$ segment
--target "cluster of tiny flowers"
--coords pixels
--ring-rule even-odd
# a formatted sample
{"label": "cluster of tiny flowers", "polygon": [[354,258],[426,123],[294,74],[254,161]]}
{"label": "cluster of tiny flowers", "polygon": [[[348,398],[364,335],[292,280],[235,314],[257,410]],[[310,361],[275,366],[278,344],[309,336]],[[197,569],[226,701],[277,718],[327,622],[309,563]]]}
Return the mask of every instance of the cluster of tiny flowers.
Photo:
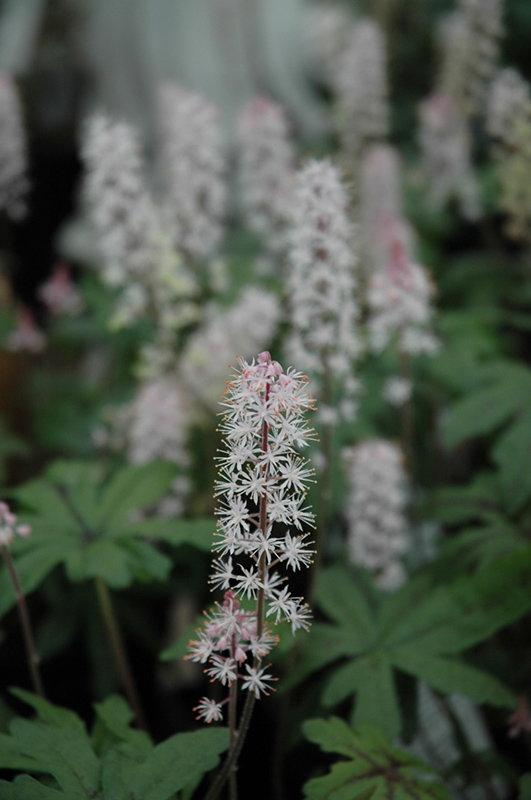
{"label": "cluster of tiny flowers", "polygon": [[367,144],[384,138],[388,135],[389,116],[386,63],[384,35],[377,23],[368,19],[362,19],[353,26],[348,44],[340,58],[336,78],[336,90],[338,102],[338,122],[343,150],[347,157],[357,157]]}
{"label": "cluster of tiny flowers", "polygon": [[[267,623],[288,620],[293,632],[309,627],[311,614],[303,599],[290,594],[286,578],[272,568],[281,564],[294,571],[310,565],[314,551],[303,530],[304,525],[313,525],[313,514],[305,505],[306,489],[314,473],[297,451],[315,437],[304,414],[315,405],[307,389],[307,378],[291,369],[286,371],[265,352],[259,355],[257,362],[248,363],[241,359],[236,377],[229,382],[222,406],[224,410],[221,426],[226,448],[219,455],[219,479],[216,484],[216,495],[222,499],[216,512],[218,521],[214,550],[220,555],[215,562],[211,582],[214,587],[225,592],[225,601],[213,614],[190,647],[192,659],[210,663],[207,674],[226,685],[242,678],[242,687],[259,696],[271,678],[260,665],[275,640]],[[209,721],[221,718],[221,705],[204,698],[197,708],[199,716]],[[256,613],[241,612],[238,597],[256,600]],[[245,662],[252,656],[252,666]],[[276,535],[276,527],[283,529]]]}
{"label": "cluster of tiny flowers", "polygon": [[166,221],[174,246],[190,259],[195,260],[210,257],[218,250],[223,234],[223,221],[226,203],[226,189],[224,180],[225,164],[221,149],[221,135],[216,107],[199,94],[191,92],[176,84],[169,83],[162,86],[159,91],[159,112],[161,155],[164,197],[163,204]]}
{"label": "cluster of tiny flowers", "polygon": [[18,315],[16,328],[9,333],[5,340],[4,347],[11,352],[24,352],[34,354],[40,353],[45,349],[47,342],[45,334],[37,327],[32,314],[28,309],[22,309]]}
{"label": "cluster of tiny flowers", "polygon": [[490,88],[487,115],[487,131],[494,140],[504,144],[508,149],[519,147],[519,129],[522,124],[528,124],[531,120],[531,99],[529,86],[516,69],[506,68],[499,71]]}
{"label": "cluster of tiny flowers", "polygon": [[282,253],[285,243],[284,236],[289,213],[292,176],[295,156],[287,119],[282,107],[264,97],[258,97],[249,103],[242,111],[238,120],[237,131],[239,146],[239,177],[243,214],[249,228],[263,239],[267,250],[273,256]]}
{"label": "cluster of tiny flowers", "polygon": [[500,206],[507,215],[506,229],[508,234],[518,239],[531,240],[531,103],[529,86],[514,69],[506,69],[501,71],[492,85],[489,101],[487,124],[487,129],[494,141],[493,152],[497,167],[497,173],[501,191]]}
{"label": "cluster of tiny flowers", "polygon": [[128,455],[130,463],[141,465],[156,460],[164,460],[187,467],[188,459],[186,444],[189,428],[190,412],[186,394],[176,379],[171,376],[166,376],[155,381],[149,381],[141,385],[137,395],[129,407],[129,417],[128,434],[129,444]]}
{"label": "cluster of tiny flowers", "polygon": [[438,342],[431,330],[433,311],[431,303],[434,288],[425,269],[408,258],[399,240],[393,248],[393,255],[387,267],[371,277],[368,286],[367,298],[369,309],[368,329],[370,344],[373,351],[380,352],[395,341],[399,352],[411,355],[416,355],[421,353],[432,354],[437,350]]}
{"label": "cluster of tiny flowers", "polygon": [[480,216],[479,194],[470,156],[470,142],[467,122],[462,112],[451,96],[436,92],[424,100],[419,109],[420,123],[419,141],[421,149],[423,170],[429,183],[432,205],[436,208],[441,208],[448,200],[456,198],[462,214],[466,219],[475,220]]}
{"label": "cluster of tiny flowers", "polygon": [[175,376],[167,375],[159,379],[142,382],[134,399],[129,404],[107,408],[103,413],[101,423],[92,433],[95,446],[113,452],[125,452],[129,463],[136,465],[144,465],[156,460],[169,461],[184,470],[172,483],[168,492],[151,511],[158,517],[178,517],[184,513],[190,490],[190,481],[186,474],[189,464],[187,442],[192,419],[191,404],[187,390]]}
{"label": "cluster of tiny flowers", "polygon": [[79,290],[71,278],[68,267],[64,264],[59,264],[55,268],[50,278],[39,287],[38,296],[52,315],[60,315],[77,316],[83,309],[83,302]]}
{"label": "cluster of tiny flowers", "polygon": [[0,501],[0,544],[7,547],[14,539],[16,535],[26,538],[30,535],[31,529],[29,525],[23,524],[18,524],[17,517],[10,509],[6,502]]}
{"label": "cluster of tiny flowers", "polygon": [[408,379],[401,376],[391,376],[385,382],[383,390],[383,396],[392,406],[400,407],[410,399],[412,392],[412,382]]}
{"label": "cluster of tiny flowers", "polygon": [[468,113],[481,112],[487,95],[488,85],[496,70],[499,51],[499,41],[503,32],[502,23],[503,0],[458,0],[457,10],[448,16],[443,22],[440,33],[442,53],[442,62],[439,82],[440,90],[449,95]]}
{"label": "cluster of tiny flowers", "polygon": [[374,573],[377,585],[384,591],[393,591],[405,581],[406,574],[399,557],[408,551],[410,545],[405,514],[407,500],[406,487],[407,483],[400,449],[388,441],[375,439],[344,449],[343,454],[348,483],[346,514],[348,526],[348,549],[352,562]]}
{"label": "cluster of tiny flowers", "polygon": [[17,89],[13,80],[7,73],[0,73],[0,210],[4,210],[13,219],[20,219],[26,211],[25,198],[29,188],[29,183],[27,177],[27,148],[25,128],[23,124],[21,106]]}
{"label": "cluster of tiny flowers", "polygon": [[411,227],[403,216],[402,203],[402,181],[400,157],[396,149],[388,144],[376,144],[366,149],[361,158],[358,203],[363,270],[366,275],[372,274],[385,266],[389,261],[391,253],[391,243],[399,235],[407,252],[412,254],[414,249],[414,235]]}
{"label": "cluster of tiny flowers", "polygon": [[115,327],[128,326],[140,316],[150,312],[159,328],[175,328],[187,323],[195,311],[189,299],[195,289],[190,276],[185,272],[163,228],[159,212],[146,187],[139,137],[134,127],[124,122],[115,122],[100,113],[87,120],[82,143],[82,154],[85,165],[85,197],[92,226],[96,234],[102,257],[102,278],[108,285],[122,289],[113,321]]}
{"label": "cluster of tiny flowers", "polygon": [[158,254],[158,242],[163,238],[155,207],[145,187],[144,168],[138,132],[129,123],[112,121],[103,114],[96,114],[87,121],[82,142],[82,154],[86,167],[85,194],[91,222],[98,236],[103,258],[103,278],[111,286],[123,286],[129,283],[130,279],[141,278],[154,270]]}
{"label": "cluster of tiny flowers", "polygon": [[179,374],[192,396],[206,408],[215,409],[219,398],[229,377],[229,365],[238,349],[244,358],[251,358],[253,354],[269,346],[275,336],[282,313],[280,303],[276,296],[260,288],[248,286],[242,293],[237,303],[228,309],[221,309],[214,305],[206,310],[205,317],[207,321],[190,336],[184,348],[180,362]]}
{"label": "cluster of tiny flowers", "polygon": [[[319,383],[324,378],[334,376],[344,392],[337,409],[344,417],[351,418],[355,412],[354,398],[358,390],[358,382],[352,377],[354,361],[361,352],[356,327],[358,312],[355,296],[354,266],[357,260],[353,248],[353,229],[347,213],[348,197],[338,169],[327,159],[310,161],[295,175],[291,224],[288,234],[288,289],[292,330],[286,345],[290,360],[301,365],[316,381],[319,397]],[[328,416],[328,410],[321,407],[321,412]]]}
{"label": "cluster of tiny flowers", "polygon": [[318,77],[330,86],[335,86],[338,68],[338,59],[347,45],[354,18],[348,6],[335,3],[312,3],[308,8],[305,21],[305,36],[320,73]]}
{"label": "cluster of tiny flowers", "polygon": [[[240,602],[232,590],[227,590],[224,594],[223,604],[217,604],[214,610],[207,614],[204,627],[198,631],[198,638],[190,642],[188,655],[184,659],[210,665],[205,671],[212,681],[217,680],[224,686],[240,680],[242,688],[254,693],[257,699],[263,694],[268,695],[271,682],[277,679],[267,673],[267,668],[259,668],[255,665],[268,655],[272,647],[277,643],[278,637],[272,635],[268,626],[260,633],[256,614],[242,609]],[[208,723],[221,720],[223,716],[223,707],[229,698],[219,703],[204,696],[193,710],[198,713],[198,718]],[[253,663],[248,663],[249,656],[253,659]]]}

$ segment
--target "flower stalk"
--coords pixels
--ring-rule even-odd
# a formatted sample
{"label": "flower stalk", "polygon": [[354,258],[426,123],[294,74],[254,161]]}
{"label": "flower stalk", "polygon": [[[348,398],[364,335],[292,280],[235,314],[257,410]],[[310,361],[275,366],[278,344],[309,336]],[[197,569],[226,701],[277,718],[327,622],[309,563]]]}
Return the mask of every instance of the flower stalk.
{"label": "flower stalk", "polygon": [[25,538],[32,532],[28,525],[18,524],[16,515],[11,511],[5,502],[0,502],[0,547],[13,587],[19,613],[23,634],[29,669],[34,690],[39,697],[44,698],[44,691],[39,669],[39,660],[34,641],[28,608],[23,590],[8,546],[14,539],[16,534]]}

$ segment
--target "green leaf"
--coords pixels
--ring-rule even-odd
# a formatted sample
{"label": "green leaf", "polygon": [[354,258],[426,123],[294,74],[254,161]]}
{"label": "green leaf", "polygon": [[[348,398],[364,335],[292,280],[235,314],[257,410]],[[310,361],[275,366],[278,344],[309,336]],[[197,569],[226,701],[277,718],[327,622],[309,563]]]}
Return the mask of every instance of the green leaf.
{"label": "green leaf", "polygon": [[531,800],[531,773],[522,776],[519,783],[519,795],[518,800]]}
{"label": "green leaf", "polygon": [[531,497],[531,409],[527,409],[505,433],[499,438],[493,451],[493,457],[500,470],[500,481],[509,513],[519,512]]}
{"label": "green leaf", "polygon": [[146,800],[168,800],[177,792],[206,772],[216,767],[219,762],[219,755],[228,747],[228,729],[215,728],[187,733],[176,734],[154,748],[143,763],[131,769],[128,778],[128,788],[131,799]]}
{"label": "green leaf", "polygon": [[101,780],[104,800],[129,800],[133,797],[138,797],[129,792],[131,770],[137,765],[139,756],[133,758],[133,753],[114,750],[110,750],[104,757],[102,761],[102,778]]}
{"label": "green leaf", "polygon": [[33,778],[26,775],[22,775],[15,778],[14,782],[9,782],[0,780],[0,797],[4,800],[66,800],[70,800],[76,795],[66,796],[63,792],[47,787]]}
{"label": "green leaf", "polygon": [[13,491],[11,493],[24,508],[29,510],[29,513],[20,513],[19,516],[24,520],[34,524],[34,519],[47,520],[49,527],[58,532],[76,532],[79,526],[78,521],[71,514],[56,486],[44,479],[38,479],[27,483]]}
{"label": "green leaf", "polygon": [[[37,538],[33,532],[30,538],[34,536],[33,548],[16,558],[16,552],[17,548],[13,547],[13,556],[19,581],[24,594],[28,595],[36,589],[53,569],[57,565],[63,560],[75,543],[72,539],[62,536],[58,536],[45,545],[34,540]],[[0,616],[2,616],[15,604],[16,600],[11,578],[7,569],[4,564],[0,570]]]}
{"label": "green leaf", "polygon": [[[134,715],[125,700],[120,695],[114,695],[107,698],[102,702],[94,704],[97,718],[105,730],[110,735],[109,739],[114,743],[119,742],[124,742],[128,744],[136,751],[145,755],[151,750],[153,746],[148,734],[130,727]],[[100,743],[103,737],[100,729],[99,737]]]}
{"label": "green leaf", "polygon": [[176,547],[186,544],[206,552],[210,552],[213,543],[214,533],[216,525],[212,518],[181,519],[166,519],[154,518],[131,523],[128,528],[133,535],[140,535],[166,543]]}
{"label": "green leaf", "polygon": [[100,505],[98,488],[104,478],[105,472],[102,464],[98,462],[69,460],[59,460],[54,462],[46,471],[45,475],[53,485],[57,487],[58,493],[62,496],[66,506],[70,509],[75,508],[79,517],[86,521],[87,527],[94,528],[98,526],[100,518]]}
{"label": "green leaf", "polygon": [[33,757],[37,763],[36,770],[51,774],[66,794],[72,798],[93,798],[98,790],[100,766],[97,758],[92,749],[85,733],[73,726],[61,727],[40,722],[31,722],[21,719],[15,719],[9,727],[21,753]]}
{"label": "green leaf", "polygon": [[353,638],[357,637],[360,643],[360,647],[366,646],[373,640],[375,628],[374,621],[374,614],[358,585],[343,568],[332,568],[320,573],[316,596],[320,606],[325,612],[349,628]]}
{"label": "green leaf", "polygon": [[457,654],[488,638],[499,629],[517,620],[531,609],[531,595],[528,590],[531,580],[531,548],[527,546],[518,552],[450,585],[434,587],[429,572],[411,580],[394,595],[383,598],[377,607],[368,607],[372,620],[372,634],[365,639],[360,637],[359,622],[350,620],[349,596],[358,592],[356,582],[348,572],[328,571],[339,589],[322,603],[334,622],[317,624],[310,632],[301,650],[300,659],[284,683],[291,685],[326,667],[322,701],[324,705],[333,706],[351,696],[355,696],[354,717],[357,724],[363,721],[377,722],[390,736],[395,736],[402,726],[395,680],[395,670],[423,679],[437,690],[450,693],[457,692],[467,695],[475,701],[510,707],[514,706],[513,694],[493,677],[457,659]]}
{"label": "green leaf", "polygon": [[157,461],[138,467],[127,467],[121,470],[111,479],[104,492],[101,503],[100,518],[105,527],[111,532],[119,528],[121,522],[133,512],[147,507],[157,502],[168,490],[172,481],[176,477],[177,467],[169,462]]}
{"label": "green leaf", "polygon": [[488,703],[492,705],[508,708],[515,705],[517,700],[513,693],[492,676],[478,669],[460,661],[453,659],[424,655],[415,647],[396,648],[393,654],[394,665],[422,680],[426,681],[431,687],[445,694],[462,693],[477,703]]}
{"label": "green leaf", "polygon": [[68,709],[53,704],[47,700],[25,690],[18,688],[9,689],[13,695],[34,708],[41,720],[57,727],[70,726],[77,728],[81,732],[85,733],[85,727],[83,722],[76,713]]}
{"label": "green leaf", "polygon": [[398,698],[391,660],[380,654],[376,654],[372,657],[364,659],[357,664],[363,663],[364,669],[360,672],[358,679],[354,717],[355,724],[376,723],[392,738],[396,737],[400,732],[401,722]]}
{"label": "green leaf", "polygon": [[455,403],[448,411],[443,426],[444,443],[451,449],[469,438],[490,433],[509,421],[511,417],[521,409],[528,407],[531,399],[531,370],[515,362],[500,362],[483,371],[483,381],[487,383]]}
{"label": "green leaf", "polygon": [[[21,754],[19,748],[16,744],[12,736],[7,734],[0,734],[0,769],[7,769],[27,772],[38,771],[36,768],[36,762],[34,758]],[[0,797],[4,796],[0,794]]]}
{"label": "green leaf", "polygon": [[68,553],[65,562],[66,571],[69,579],[74,582],[78,582],[89,579],[100,578],[112,588],[124,588],[129,586],[134,582],[134,576],[131,570],[131,560],[128,552],[113,541],[99,539],[94,541],[85,543]]}
{"label": "green leaf", "polygon": [[310,780],[303,786],[306,800],[354,800],[360,798],[376,800],[392,798],[403,800],[413,797],[417,800],[447,800],[449,795],[432,768],[408,753],[392,746],[390,742],[376,726],[364,726],[354,729],[338,718],[333,717],[327,720],[310,720],[303,723],[303,731],[306,737],[326,752],[333,752],[345,756],[350,760],[337,762],[327,775]]}
{"label": "green leaf", "polygon": [[434,517],[442,522],[453,525],[482,520],[488,515],[499,510],[501,503],[500,488],[497,474],[483,472],[479,474],[466,486],[446,486],[432,492],[426,505],[425,513],[430,518]]}

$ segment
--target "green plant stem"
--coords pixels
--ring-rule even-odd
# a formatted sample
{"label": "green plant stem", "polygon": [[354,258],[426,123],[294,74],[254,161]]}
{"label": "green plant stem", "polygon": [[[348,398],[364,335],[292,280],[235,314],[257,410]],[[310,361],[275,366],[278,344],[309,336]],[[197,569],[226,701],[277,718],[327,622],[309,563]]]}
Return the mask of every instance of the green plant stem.
{"label": "green plant stem", "polygon": [[135,715],[137,725],[141,730],[146,730],[145,719],[125,651],[116,617],[113,608],[111,595],[107,585],[101,578],[96,578],[95,582],[98,599],[116,663],[128,701]]}
{"label": "green plant stem", "polygon": [[40,697],[44,698],[44,691],[39,669],[39,658],[35,647],[27,604],[25,598],[11,554],[7,545],[3,544],[1,545],[3,557],[7,567],[14,590],[23,632],[24,639],[29,668],[35,693]]}
{"label": "green plant stem", "polygon": [[218,796],[230,774],[235,768],[241,752],[249,727],[256,698],[253,692],[249,692],[247,696],[239,727],[238,734],[233,750],[229,754],[224,764],[218,773],[212,785],[206,795],[204,800],[215,800]]}
{"label": "green plant stem", "polygon": [[[237,681],[233,681],[230,688],[229,711],[229,731],[230,735],[229,744],[229,753],[233,752],[237,739],[236,721],[237,705]],[[236,765],[233,766],[229,773],[229,794],[230,800],[237,800],[237,792]],[[233,658],[234,656],[234,641],[233,643]],[[233,634],[233,640],[235,638]]]}

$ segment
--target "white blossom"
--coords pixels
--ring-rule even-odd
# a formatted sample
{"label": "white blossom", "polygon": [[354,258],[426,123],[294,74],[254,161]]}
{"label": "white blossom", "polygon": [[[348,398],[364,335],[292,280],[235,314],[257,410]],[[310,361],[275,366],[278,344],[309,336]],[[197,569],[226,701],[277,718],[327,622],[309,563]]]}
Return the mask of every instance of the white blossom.
{"label": "white blossom", "polygon": [[410,548],[405,511],[407,502],[406,477],[402,462],[403,458],[400,449],[389,441],[375,439],[366,441],[358,445],[344,449],[343,454],[348,483],[346,513],[348,528],[348,549],[352,562],[374,573],[377,585],[384,591],[392,591],[404,582],[406,575],[399,558]]}
{"label": "white blossom", "polygon": [[487,131],[492,138],[510,147],[518,147],[519,143],[518,129],[520,125],[531,123],[531,102],[530,89],[527,83],[515,69],[506,68],[499,71],[490,88],[488,101],[487,124]]}
{"label": "white blossom", "polygon": [[49,312],[54,315],[64,314],[70,316],[76,316],[80,314],[83,309],[83,301],[80,293],[76,285],[72,279],[68,267],[64,264],[58,264],[55,268],[51,276],[39,287],[38,294],[39,299],[45,304]]}
{"label": "white blossom", "polygon": [[180,362],[180,374],[189,391],[207,408],[214,408],[230,375],[230,365],[238,354],[247,358],[269,346],[275,335],[281,316],[281,306],[275,295],[257,287],[246,287],[234,306],[224,310],[213,303],[205,312],[205,323],[190,336],[184,348]]}
{"label": "white blossom", "polygon": [[266,249],[272,256],[281,254],[285,244],[285,230],[289,215],[292,179],[295,155],[288,122],[283,107],[264,97],[256,97],[241,111],[237,126],[239,148],[238,161],[242,211],[246,222],[250,229],[263,239]]}
{"label": "white blossom", "polygon": [[438,342],[432,331],[433,310],[431,303],[434,288],[425,269],[420,265],[410,261],[399,241],[395,245],[393,255],[387,267],[381,270],[369,279],[367,298],[369,309],[368,331],[371,348],[375,352],[380,352],[394,341],[399,352],[411,355],[417,355],[421,353],[433,354],[438,349]]}
{"label": "white blossom", "polygon": [[356,157],[367,144],[384,138],[388,135],[389,117],[385,46],[383,32],[375,21],[368,19],[362,19],[353,26],[348,43],[339,60],[335,86],[339,107],[339,126],[342,146],[346,155]]}
{"label": "white blossom", "polygon": [[385,381],[383,392],[384,397],[392,406],[400,407],[410,399],[412,392],[412,382],[407,378],[399,376],[392,376]]}
{"label": "white blossom", "polygon": [[129,417],[128,436],[129,442],[128,455],[131,463],[140,465],[159,459],[168,461],[187,467],[189,460],[186,445],[189,428],[190,412],[186,393],[173,376],[166,376],[155,381],[150,381],[140,386],[139,391],[129,407]]}
{"label": "white blossom", "polygon": [[[235,377],[229,382],[222,403],[223,415],[220,427],[225,443],[218,457],[219,475],[214,494],[221,500],[217,510],[218,521],[213,550],[218,553],[211,581],[214,586],[225,590],[223,603],[206,615],[206,624],[197,631],[197,638],[190,643],[187,658],[209,664],[206,673],[224,685],[240,681],[242,689],[250,691],[258,698],[274,679],[260,663],[277,640],[268,623],[270,616],[275,624],[284,619],[290,623],[293,632],[309,627],[311,614],[303,599],[290,593],[286,578],[273,569],[280,564],[295,571],[310,564],[314,552],[305,534],[285,532],[285,526],[297,525],[297,510],[303,510],[307,487],[314,475],[297,451],[315,437],[305,413],[314,407],[314,402],[307,389],[307,378],[290,368],[286,371],[265,351],[249,364],[240,357]],[[215,707],[203,700],[197,708],[200,717],[208,721],[218,717],[219,709],[227,702],[228,697]],[[243,611],[238,597],[255,600],[255,611]],[[312,517],[308,512],[308,522],[312,525]]]}
{"label": "white blossom", "polygon": [[125,286],[130,279],[143,278],[153,272],[160,257],[160,244],[163,234],[155,206],[149,195],[145,182],[144,168],[139,137],[134,127],[128,123],[113,121],[102,114],[96,114],[86,122],[82,143],[82,154],[86,169],[85,184],[85,195],[91,222],[97,235],[103,258],[103,278],[110,286]]}
{"label": "white blossom", "polygon": [[5,210],[8,216],[14,220],[22,218],[26,211],[25,197],[29,189],[29,183],[27,175],[28,163],[26,133],[22,117],[22,110],[17,88],[11,76],[4,72],[0,72],[0,210]]}
{"label": "white blossom", "polygon": [[[323,380],[336,380],[342,386],[344,399],[351,400],[355,395],[359,386],[353,376],[353,363],[361,351],[356,329],[358,310],[355,295],[354,267],[357,260],[354,249],[353,229],[347,213],[347,195],[338,170],[328,159],[309,161],[297,174],[295,178],[291,226],[289,231],[288,272],[287,280],[292,330],[286,345],[290,360],[299,364],[316,380],[318,394]],[[348,413],[354,409],[349,405]]]}
{"label": "white blossom", "polygon": [[431,204],[437,209],[454,197],[458,202],[461,212],[466,219],[475,220],[481,215],[478,188],[471,160],[469,134],[466,119],[450,95],[436,93],[424,100],[419,108],[420,122],[420,131],[419,136],[422,155],[422,165],[429,183]]}
{"label": "white blossom", "polygon": [[311,5],[307,11],[305,23],[305,34],[315,60],[321,71],[321,76],[325,82],[333,86],[336,80],[338,65],[338,60],[348,43],[349,35],[355,18],[347,4],[333,3],[320,3]]}
{"label": "white blossom", "polygon": [[163,205],[165,216],[174,246],[192,260],[213,256],[221,244],[226,203],[225,170],[217,108],[199,94],[189,91],[177,84],[167,83],[159,88],[159,114],[161,157],[164,196]]}
{"label": "white blossom", "polygon": [[5,547],[13,541],[16,535],[26,538],[31,534],[31,529],[29,525],[25,524],[19,524],[17,516],[13,513],[7,503],[0,501],[0,544]]}
{"label": "white blossom", "polygon": [[100,113],[89,119],[85,126],[81,152],[85,163],[85,196],[90,220],[97,238],[102,257],[101,272],[103,280],[110,286],[121,289],[112,323],[115,328],[131,325],[144,315],[150,317],[155,324],[159,335],[161,331],[173,331],[195,319],[198,310],[192,299],[196,288],[194,282],[175,251],[162,223],[161,215],[147,188],[139,137],[134,127],[124,122],[113,121]]}
{"label": "white blossom", "polygon": [[504,0],[458,0],[457,8],[442,21],[440,29],[440,42],[442,53],[442,60],[438,86],[441,92],[450,96],[467,113],[483,113],[489,83],[495,72],[499,54],[499,41],[503,32],[502,17]]}
{"label": "white blossom", "polygon": [[381,143],[366,148],[361,157],[358,199],[358,208],[364,272],[369,275],[384,267],[390,260],[392,243],[398,237],[412,258],[414,250],[414,234],[412,228],[403,216],[402,187],[402,170],[398,151],[390,145]]}

